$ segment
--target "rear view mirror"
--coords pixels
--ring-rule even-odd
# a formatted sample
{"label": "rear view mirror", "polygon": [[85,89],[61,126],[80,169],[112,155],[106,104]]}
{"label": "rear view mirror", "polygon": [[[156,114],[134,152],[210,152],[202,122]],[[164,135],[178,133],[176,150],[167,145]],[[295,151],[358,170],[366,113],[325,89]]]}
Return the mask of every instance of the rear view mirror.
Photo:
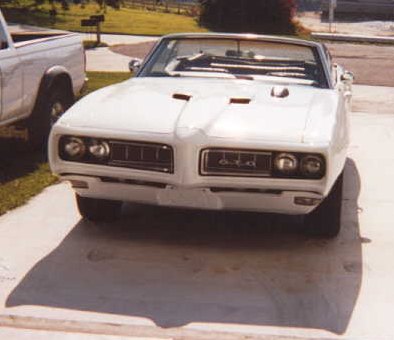
{"label": "rear view mirror", "polygon": [[138,58],[133,58],[129,63],[129,68],[130,72],[137,73],[139,70],[142,64],[142,60]]}

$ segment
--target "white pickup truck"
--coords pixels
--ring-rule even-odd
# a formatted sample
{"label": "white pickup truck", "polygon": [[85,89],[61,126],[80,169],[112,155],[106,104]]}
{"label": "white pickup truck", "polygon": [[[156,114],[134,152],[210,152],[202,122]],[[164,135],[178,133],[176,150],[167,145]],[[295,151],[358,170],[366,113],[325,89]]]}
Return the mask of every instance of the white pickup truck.
{"label": "white pickup truck", "polygon": [[81,91],[85,81],[85,56],[81,37],[76,34],[44,31],[40,32],[24,32],[10,33],[0,9],[0,130],[4,131],[6,126],[15,123],[27,128],[29,141],[34,145],[42,145],[46,140],[52,125],[60,116],[74,101],[75,96]]}

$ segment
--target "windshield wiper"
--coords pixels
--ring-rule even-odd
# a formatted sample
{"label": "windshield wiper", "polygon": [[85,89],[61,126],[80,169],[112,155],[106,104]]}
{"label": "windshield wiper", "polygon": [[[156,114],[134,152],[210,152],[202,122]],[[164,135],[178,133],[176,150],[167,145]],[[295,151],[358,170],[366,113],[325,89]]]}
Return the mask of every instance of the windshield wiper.
{"label": "windshield wiper", "polygon": [[298,78],[302,78],[307,79],[307,75],[305,73],[291,72],[287,72],[273,71],[275,72],[270,72],[266,73],[266,75],[273,76],[283,77]]}
{"label": "windshield wiper", "polygon": [[181,60],[194,61],[200,59],[204,57],[208,57],[213,55],[202,52],[199,52],[191,55],[181,56],[176,57],[176,60],[181,61]]}
{"label": "windshield wiper", "polygon": [[281,73],[277,72],[273,72],[271,73],[267,73],[267,74],[256,77],[257,80],[262,79],[267,79],[271,78],[272,81],[277,81],[273,79],[275,78],[278,79],[278,82],[280,78],[287,82],[287,81],[297,83],[314,86],[315,87],[320,87],[320,85],[318,81],[309,78],[308,79],[306,75],[302,74],[298,74],[298,75],[290,73],[281,72]]}
{"label": "windshield wiper", "polygon": [[237,64],[215,63],[211,63],[211,66],[220,68],[239,69],[243,70],[243,69],[256,71],[259,70],[265,71],[269,71],[271,70],[272,72],[279,71],[287,72],[292,71],[305,71],[305,67],[295,66],[283,66],[269,65],[265,66],[257,65],[251,65]]}

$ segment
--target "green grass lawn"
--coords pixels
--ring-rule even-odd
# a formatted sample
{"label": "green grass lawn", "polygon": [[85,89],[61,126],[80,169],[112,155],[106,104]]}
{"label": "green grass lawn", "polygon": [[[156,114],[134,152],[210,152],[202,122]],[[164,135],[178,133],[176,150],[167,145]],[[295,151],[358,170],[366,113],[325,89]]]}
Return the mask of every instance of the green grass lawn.
{"label": "green grass lawn", "polygon": [[[105,16],[105,21],[102,25],[102,32],[135,34],[160,35],[179,32],[200,32],[205,30],[198,25],[196,19],[189,16],[176,14],[148,11],[141,9],[133,9],[123,8],[118,10],[108,7]],[[92,15],[101,14],[102,12],[96,4],[90,4],[82,8],[78,5],[70,5],[70,10],[64,11],[58,4],[57,9],[58,13],[55,19],[51,18],[49,14],[50,7],[47,4],[32,8],[31,3],[21,1],[22,5],[16,6],[11,3],[2,7],[3,14],[8,22],[12,22],[31,25],[47,27],[64,30],[83,31],[88,31],[87,28],[81,28],[80,23],[81,19],[85,19]]]}
{"label": "green grass lawn", "polygon": [[82,95],[85,95],[98,89],[112,84],[118,83],[125,80],[130,78],[131,74],[127,72],[87,72],[87,76],[89,80],[87,89],[83,93]]}
{"label": "green grass lawn", "polygon": [[26,171],[21,176],[5,182],[3,184],[0,180],[0,215],[25,203],[32,197],[42,191],[46,187],[56,182],[57,178],[51,174],[48,166],[39,155],[28,156],[22,152],[18,152],[15,156],[16,158],[11,161],[2,164],[0,170],[2,174],[7,173],[16,169],[19,171],[21,167],[26,166]]}
{"label": "green grass lawn", "polygon": [[[46,187],[56,182],[57,178],[51,174],[49,167],[42,152],[30,152],[26,142],[9,139],[4,139],[0,138],[0,215],[25,203],[32,197],[39,193]],[[89,82],[86,90],[83,95],[87,94],[102,87],[122,81],[126,79],[130,78],[130,73],[112,73],[90,72],[88,74]]]}

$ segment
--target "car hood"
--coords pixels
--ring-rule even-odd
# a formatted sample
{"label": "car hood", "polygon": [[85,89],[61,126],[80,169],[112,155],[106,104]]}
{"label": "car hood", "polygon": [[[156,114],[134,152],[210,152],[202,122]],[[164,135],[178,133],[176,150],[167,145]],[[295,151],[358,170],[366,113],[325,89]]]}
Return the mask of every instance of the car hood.
{"label": "car hood", "polygon": [[[58,124],[71,127],[92,129],[119,130],[134,133],[172,134],[180,138],[192,131],[198,131],[210,137],[225,138],[239,138],[271,140],[289,142],[304,142],[306,138],[312,136],[326,139],[335,116],[336,98],[335,91],[296,84],[279,84],[256,81],[235,79],[191,78],[134,78],[125,82],[104,88],[89,95],[78,102],[61,118]],[[289,90],[289,96],[282,98],[272,96],[271,92],[275,86],[283,86]]]}

